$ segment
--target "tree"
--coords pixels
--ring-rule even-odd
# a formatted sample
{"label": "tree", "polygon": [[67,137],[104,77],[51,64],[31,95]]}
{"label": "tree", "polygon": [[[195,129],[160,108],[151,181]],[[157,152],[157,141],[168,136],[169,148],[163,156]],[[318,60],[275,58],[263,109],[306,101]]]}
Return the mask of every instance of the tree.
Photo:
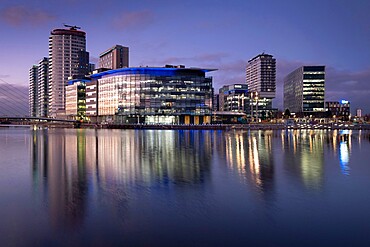
{"label": "tree", "polygon": [[291,114],[289,109],[287,108],[284,113],[284,118],[286,119],[290,118]]}
{"label": "tree", "polygon": [[325,113],[325,117],[328,118],[332,118],[333,116],[332,112],[329,110],[328,109]]}

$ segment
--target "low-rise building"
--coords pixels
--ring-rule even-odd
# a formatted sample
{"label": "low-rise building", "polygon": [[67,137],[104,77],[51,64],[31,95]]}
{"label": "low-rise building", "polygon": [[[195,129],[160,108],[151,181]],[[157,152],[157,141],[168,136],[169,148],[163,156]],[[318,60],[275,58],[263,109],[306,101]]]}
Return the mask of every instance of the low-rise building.
{"label": "low-rise building", "polygon": [[68,81],[68,85],[66,87],[66,106],[65,106],[67,118],[77,120],[86,120],[86,82],[90,81],[89,80],[81,79],[74,79]]}
{"label": "low-rise building", "polygon": [[328,113],[329,116],[332,117],[342,120],[346,121],[349,120],[350,116],[350,102],[346,100],[342,100],[340,101],[329,101],[325,102],[325,108]]}
{"label": "low-rise building", "polygon": [[[212,81],[212,77],[206,77],[206,73],[213,71],[212,69],[186,68],[183,66],[172,66],[168,65],[165,67],[148,67],[126,68],[105,71],[91,75],[91,87],[96,84],[96,116],[99,121],[106,122],[105,121],[118,123],[177,124],[202,124],[211,122],[213,93]],[[94,90],[92,90],[87,97],[92,96]]]}
{"label": "low-rise building", "polygon": [[248,88],[247,84],[234,84],[230,85],[226,85],[219,89],[219,107],[220,111],[227,111],[242,112],[246,113],[249,112],[250,107],[249,106],[249,99]]}

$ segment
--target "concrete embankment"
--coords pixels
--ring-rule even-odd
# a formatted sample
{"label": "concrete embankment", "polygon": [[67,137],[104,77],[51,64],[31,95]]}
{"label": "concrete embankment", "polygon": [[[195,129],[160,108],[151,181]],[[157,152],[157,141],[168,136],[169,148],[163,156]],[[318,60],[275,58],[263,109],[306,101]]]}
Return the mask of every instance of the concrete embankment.
{"label": "concrete embankment", "polygon": [[299,126],[297,125],[293,126],[289,126],[282,124],[217,124],[195,125],[163,125],[141,124],[108,124],[106,125],[100,125],[99,128],[114,129],[160,129],[167,130],[165,129],[174,130],[234,130],[272,130],[295,129],[328,129],[337,129],[360,130],[370,130],[370,125],[341,125],[343,126],[335,125],[303,125]]}
{"label": "concrete embankment", "polygon": [[358,125],[348,124],[342,124],[338,125],[332,124],[313,124],[293,125],[289,125],[274,123],[242,124],[215,124],[193,125],[176,125],[154,124],[106,124],[84,123],[53,123],[41,122],[39,123],[30,123],[29,125],[9,124],[11,125],[1,124],[0,127],[10,127],[19,126],[43,129],[44,128],[83,128],[106,129],[150,129],[173,130],[276,130],[293,129],[297,130],[302,129],[308,129],[315,130],[313,129],[334,130],[336,129],[341,130],[370,130],[370,124],[362,124]]}

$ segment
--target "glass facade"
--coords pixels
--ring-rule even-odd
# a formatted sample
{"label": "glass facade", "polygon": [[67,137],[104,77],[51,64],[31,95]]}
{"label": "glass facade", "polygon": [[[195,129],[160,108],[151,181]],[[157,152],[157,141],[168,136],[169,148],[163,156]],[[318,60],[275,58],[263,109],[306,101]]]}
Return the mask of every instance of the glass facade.
{"label": "glass facade", "polygon": [[322,116],[325,110],[324,106],[325,90],[325,66],[303,66],[294,71],[287,76],[284,81],[284,109],[288,109],[292,112],[300,114],[306,116]]}
{"label": "glass facade", "polygon": [[69,86],[66,86],[66,114],[69,118],[77,120],[86,120],[86,80],[72,80],[68,82]]}
{"label": "glass facade", "polygon": [[259,98],[259,96],[254,93],[251,93],[250,98],[251,98],[250,103],[250,113],[251,121],[254,121],[259,122],[260,120],[264,120],[273,118],[277,110],[277,109],[272,108],[272,99],[266,98]]}
{"label": "glass facade", "polygon": [[123,123],[138,123],[195,124],[209,123],[212,110],[212,100],[213,94],[212,81],[212,77],[205,77],[205,73],[212,70],[167,67],[163,68],[139,67],[141,68],[126,68],[108,71],[92,75],[91,79],[97,81],[98,89],[98,110],[97,114],[100,116],[108,116],[116,122]]}
{"label": "glass facade", "polygon": [[219,93],[219,100],[220,110],[223,111],[232,111],[248,113],[250,108],[249,105],[249,99],[248,86],[245,84],[235,84],[231,85],[227,85],[220,88]]}

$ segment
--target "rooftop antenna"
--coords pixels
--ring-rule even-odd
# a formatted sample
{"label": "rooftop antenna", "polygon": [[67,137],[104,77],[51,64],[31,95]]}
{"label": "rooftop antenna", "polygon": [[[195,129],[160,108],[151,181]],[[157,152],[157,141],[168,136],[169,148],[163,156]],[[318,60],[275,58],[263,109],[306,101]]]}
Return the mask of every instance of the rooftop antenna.
{"label": "rooftop antenna", "polygon": [[63,23],[64,26],[70,28],[70,30],[75,30],[80,29],[82,28],[75,25],[74,26]]}

